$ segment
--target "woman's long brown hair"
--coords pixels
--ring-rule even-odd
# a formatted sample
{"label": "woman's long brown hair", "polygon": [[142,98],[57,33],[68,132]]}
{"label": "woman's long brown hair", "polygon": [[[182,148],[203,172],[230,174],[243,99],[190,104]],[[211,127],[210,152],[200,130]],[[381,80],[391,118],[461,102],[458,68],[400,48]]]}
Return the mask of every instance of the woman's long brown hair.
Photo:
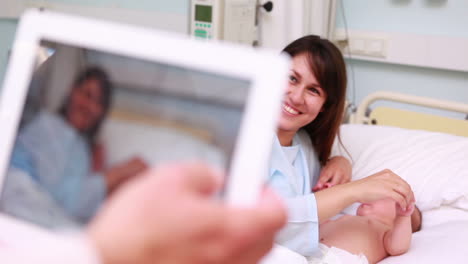
{"label": "woman's long brown hair", "polygon": [[323,111],[319,113],[315,120],[303,127],[310,137],[313,145],[318,155],[321,166],[325,165],[330,156],[335,137],[340,138],[339,133],[339,129],[344,113],[347,81],[346,66],[342,55],[338,48],[331,42],[318,36],[310,35],[296,40],[284,48],[283,52],[287,53],[292,57],[302,54],[306,54],[312,72],[315,76],[319,84],[326,94],[326,100],[323,107]]}

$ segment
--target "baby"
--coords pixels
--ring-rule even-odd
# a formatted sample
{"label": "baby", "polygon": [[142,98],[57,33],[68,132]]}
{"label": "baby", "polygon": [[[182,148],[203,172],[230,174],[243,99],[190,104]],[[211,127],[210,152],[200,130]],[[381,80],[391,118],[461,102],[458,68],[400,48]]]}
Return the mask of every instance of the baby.
{"label": "baby", "polygon": [[421,226],[421,214],[418,208],[412,205],[407,214],[399,208],[393,200],[389,199],[384,199],[368,204],[361,204],[357,211],[357,215],[345,215],[335,220],[330,220],[320,225],[320,256],[313,257],[309,259],[309,263],[314,264],[323,263],[338,263],[349,264],[354,263],[373,264],[378,262],[388,256],[402,254],[408,251],[411,241],[412,233],[420,230]]}

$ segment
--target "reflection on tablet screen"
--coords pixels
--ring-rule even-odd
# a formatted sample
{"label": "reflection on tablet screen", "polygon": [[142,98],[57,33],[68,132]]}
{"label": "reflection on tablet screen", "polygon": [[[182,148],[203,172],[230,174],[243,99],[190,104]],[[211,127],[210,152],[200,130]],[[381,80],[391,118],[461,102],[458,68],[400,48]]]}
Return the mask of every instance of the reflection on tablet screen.
{"label": "reflection on tablet screen", "polygon": [[31,82],[13,150],[1,200],[2,210],[6,213],[48,228],[76,227],[86,224],[93,216],[106,198],[128,181],[150,166],[163,162],[178,160],[201,160],[228,170],[250,85],[250,81],[200,71],[193,68],[153,62],[44,41],[38,51],[37,66]]}

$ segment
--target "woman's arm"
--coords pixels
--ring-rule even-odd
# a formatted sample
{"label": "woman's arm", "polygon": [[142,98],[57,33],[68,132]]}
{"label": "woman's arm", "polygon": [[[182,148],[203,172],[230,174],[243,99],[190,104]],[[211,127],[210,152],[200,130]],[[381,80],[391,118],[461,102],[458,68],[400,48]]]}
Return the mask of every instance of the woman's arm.
{"label": "woman's arm", "polygon": [[319,222],[321,224],[339,213],[344,209],[357,201],[357,197],[353,193],[351,188],[349,188],[349,184],[345,184],[339,185],[329,188],[324,189],[315,193],[315,197],[317,205],[317,209]]}
{"label": "woman's arm", "polygon": [[403,210],[414,203],[414,195],[409,184],[390,170],[384,170],[363,179],[335,186],[315,193],[315,198],[316,198],[319,222],[322,223],[338,213],[351,204],[357,202],[366,203],[385,198],[392,198]]}
{"label": "woman's arm", "polygon": [[148,169],[148,165],[142,158],[138,157],[134,157],[119,164],[115,165],[103,173],[106,181],[108,195],[115,190],[124,182],[129,179],[139,174]]}
{"label": "woman's arm", "polygon": [[92,149],[92,168],[93,172],[99,172],[103,170],[106,166],[106,150],[103,144],[101,143],[95,143]]}

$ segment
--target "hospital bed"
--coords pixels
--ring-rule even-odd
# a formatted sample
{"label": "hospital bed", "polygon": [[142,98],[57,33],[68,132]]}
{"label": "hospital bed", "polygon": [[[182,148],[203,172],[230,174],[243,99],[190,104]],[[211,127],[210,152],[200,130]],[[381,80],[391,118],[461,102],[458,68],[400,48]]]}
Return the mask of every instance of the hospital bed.
{"label": "hospital bed", "polygon": [[[116,107],[111,111],[102,128],[100,135],[101,139],[101,143],[105,146],[107,155],[107,163],[111,164],[115,164],[136,156],[140,157],[150,164],[157,164],[164,161],[172,161],[184,159],[192,159],[196,158],[207,161],[218,166],[222,166],[226,163],[219,149],[215,147],[216,140],[213,134],[207,130],[205,130],[175,122],[164,120],[153,114],[143,114],[134,110],[124,109]],[[178,151],[177,146],[184,146],[184,151]],[[128,135],[139,135],[134,137],[128,137]]]}
{"label": "hospital bed", "polygon": [[[349,154],[341,147],[334,145],[333,154],[350,156],[353,164],[353,180],[360,179],[386,168],[393,170],[411,185],[423,217],[421,232],[414,233],[410,251],[400,256],[388,257],[380,264],[441,263],[467,263],[468,251],[468,122],[465,118],[468,113],[468,104],[459,103],[389,92],[378,92],[367,96],[359,106],[355,115],[351,116],[349,124],[341,125],[341,137],[344,145]],[[284,248],[279,248],[261,264],[292,263],[307,263],[306,259]],[[423,113],[400,109],[396,108],[395,102],[406,105],[405,109],[411,108],[415,105],[438,110],[428,110]],[[440,110],[456,112],[450,116],[460,115],[455,118],[426,113]],[[355,214],[358,205],[352,205],[344,211],[349,214]],[[381,103],[389,100],[391,107]]]}

